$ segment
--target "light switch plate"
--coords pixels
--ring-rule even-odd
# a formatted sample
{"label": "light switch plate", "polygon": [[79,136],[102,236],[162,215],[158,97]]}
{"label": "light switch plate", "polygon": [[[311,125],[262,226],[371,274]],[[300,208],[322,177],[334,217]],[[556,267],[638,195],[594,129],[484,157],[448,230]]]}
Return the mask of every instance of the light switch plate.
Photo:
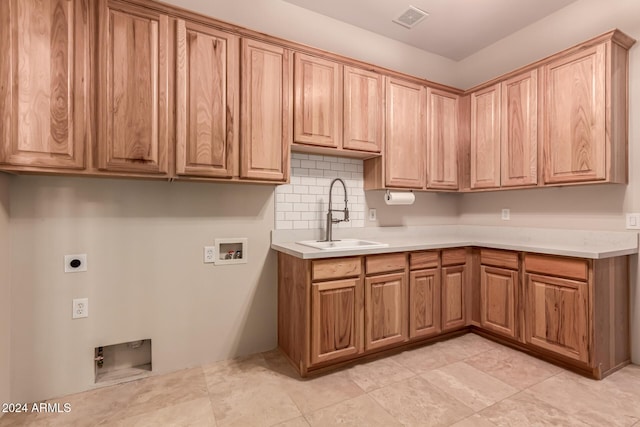
{"label": "light switch plate", "polygon": [[371,221],[376,221],[377,217],[377,210],[374,208],[370,208],[368,214],[368,220]]}
{"label": "light switch plate", "polygon": [[507,208],[503,209],[502,210],[501,215],[501,219],[504,220],[510,220],[510,209],[505,209]]}
{"label": "light switch plate", "polygon": [[635,230],[640,229],[640,213],[628,213],[630,214],[626,214],[626,229],[633,230]]}

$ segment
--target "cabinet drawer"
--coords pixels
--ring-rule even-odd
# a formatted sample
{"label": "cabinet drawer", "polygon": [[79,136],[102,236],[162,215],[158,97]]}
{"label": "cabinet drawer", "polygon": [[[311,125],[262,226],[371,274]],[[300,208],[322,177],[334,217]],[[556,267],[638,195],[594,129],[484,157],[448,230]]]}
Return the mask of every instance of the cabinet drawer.
{"label": "cabinet drawer", "polygon": [[403,270],[406,268],[406,253],[395,253],[393,254],[387,254],[368,256],[366,258],[366,275]]}
{"label": "cabinet drawer", "polygon": [[466,263],[466,248],[457,248],[455,249],[448,249],[442,251],[442,265],[445,266],[464,264]]}
{"label": "cabinet drawer", "polygon": [[498,250],[488,249],[481,249],[481,264],[491,266],[506,268],[516,270],[518,269],[518,253],[516,252]]}
{"label": "cabinet drawer", "polygon": [[439,253],[436,251],[430,251],[428,252],[413,252],[409,254],[410,258],[410,269],[412,270],[432,268],[438,268],[438,259]]}
{"label": "cabinet drawer", "polygon": [[312,262],[312,281],[360,276],[361,272],[361,257],[352,257],[350,258],[338,258],[317,260]]}
{"label": "cabinet drawer", "polygon": [[528,272],[535,272],[553,276],[571,278],[586,281],[588,278],[588,260],[550,256],[531,254],[525,255],[525,270]]}

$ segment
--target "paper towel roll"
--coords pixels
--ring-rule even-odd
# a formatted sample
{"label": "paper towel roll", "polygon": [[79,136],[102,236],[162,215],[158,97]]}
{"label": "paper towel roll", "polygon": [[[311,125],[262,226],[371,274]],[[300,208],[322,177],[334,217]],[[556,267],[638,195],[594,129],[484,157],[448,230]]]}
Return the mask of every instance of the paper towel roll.
{"label": "paper towel roll", "polygon": [[415,195],[411,192],[391,192],[387,191],[385,195],[385,201],[387,205],[409,205],[415,203]]}

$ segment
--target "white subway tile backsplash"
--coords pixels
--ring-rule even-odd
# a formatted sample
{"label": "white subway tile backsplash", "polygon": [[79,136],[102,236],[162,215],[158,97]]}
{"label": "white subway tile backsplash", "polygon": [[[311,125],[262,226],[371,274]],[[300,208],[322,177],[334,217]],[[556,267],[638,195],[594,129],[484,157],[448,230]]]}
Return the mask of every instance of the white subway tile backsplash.
{"label": "white subway tile backsplash", "polygon": [[301,200],[301,195],[299,194],[287,194],[286,193],[284,202],[295,203],[300,202]]}
{"label": "white subway tile backsplash", "polygon": [[[333,178],[339,177],[343,179],[347,187],[348,204],[351,220],[347,223],[343,222],[333,225],[341,228],[364,227],[365,209],[366,204],[363,187],[363,160],[308,154],[292,153],[290,184],[278,186],[276,190],[276,229],[311,229],[324,228],[328,206],[328,196],[330,184]],[[344,201],[343,191],[340,185],[334,185],[333,198],[335,209],[342,209]],[[342,218],[342,213],[335,213],[335,218]]]}
{"label": "white subway tile backsplash", "polygon": [[291,221],[286,221],[282,220],[280,221],[276,221],[276,228],[279,229],[293,229],[293,222]]}
{"label": "white subway tile backsplash", "polygon": [[304,185],[316,185],[316,178],[301,177],[301,184]]}
{"label": "white subway tile backsplash", "polygon": [[309,229],[309,221],[305,221],[301,220],[299,221],[293,221],[293,228],[296,229]]}
{"label": "white subway tile backsplash", "polygon": [[301,218],[301,213],[299,212],[286,212],[285,215],[285,220],[300,220]]}
{"label": "white subway tile backsplash", "polygon": [[308,160],[301,160],[301,168],[316,168],[316,161]]}

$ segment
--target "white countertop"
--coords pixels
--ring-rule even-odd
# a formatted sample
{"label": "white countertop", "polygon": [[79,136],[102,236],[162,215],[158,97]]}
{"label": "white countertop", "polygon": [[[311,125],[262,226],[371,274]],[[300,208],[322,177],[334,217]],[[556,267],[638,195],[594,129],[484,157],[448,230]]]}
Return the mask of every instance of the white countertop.
{"label": "white countertop", "polygon": [[337,250],[327,251],[297,244],[296,241],[322,239],[322,230],[272,230],[272,249],[303,259],[312,259],[411,251],[459,247],[472,246],[593,259],[597,259],[628,255],[638,253],[638,232],[600,231],[531,228],[449,225],[441,226],[395,227],[379,227],[334,229],[334,238],[355,238],[387,243],[389,247],[364,249]]}

